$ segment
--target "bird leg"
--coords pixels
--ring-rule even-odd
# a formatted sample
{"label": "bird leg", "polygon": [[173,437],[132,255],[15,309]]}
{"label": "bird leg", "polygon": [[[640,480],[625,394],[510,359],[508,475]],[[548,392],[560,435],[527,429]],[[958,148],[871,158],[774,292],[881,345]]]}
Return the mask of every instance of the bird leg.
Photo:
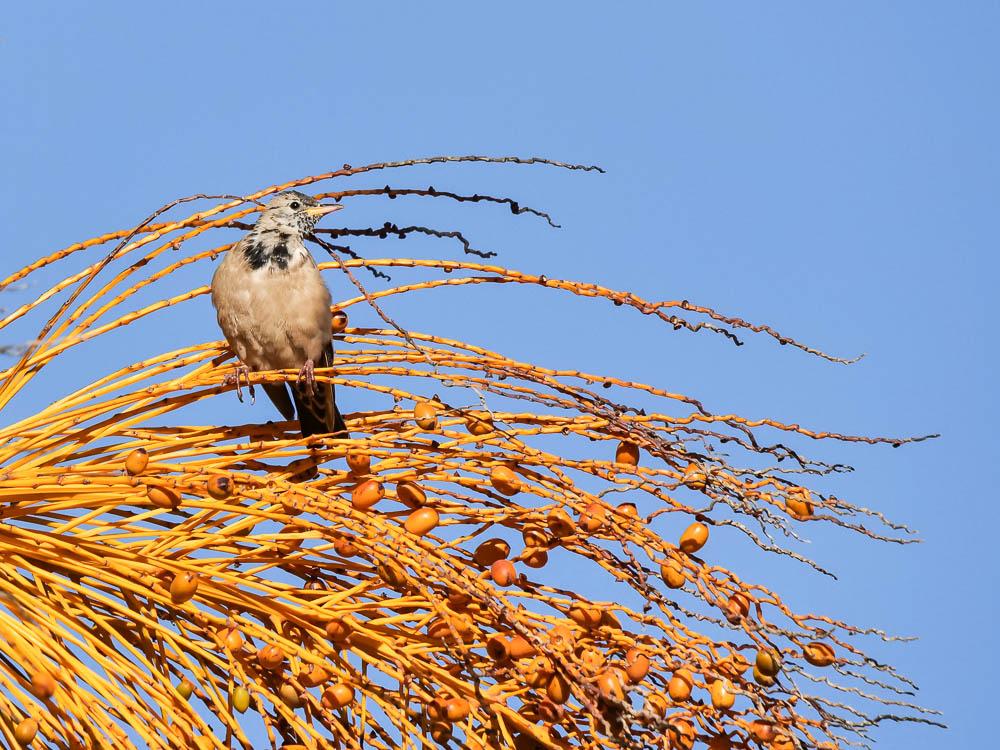
{"label": "bird leg", "polygon": [[241,384],[241,376],[245,379],[251,405],[255,405],[255,390],[250,378],[250,369],[243,363],[238,363],[234,369],[234,373],[227,373],[222,382],[222,387],[227,387],[235,384],[237,397],[240,402],[243,403],[243,398]]}
{"label": "bird leg", "polygon": [[310,396],[314,395],[315,389],[314,361],[308,358],[301,368],[298,375],[298,381],[300,386],[304,385],[306,393]]}

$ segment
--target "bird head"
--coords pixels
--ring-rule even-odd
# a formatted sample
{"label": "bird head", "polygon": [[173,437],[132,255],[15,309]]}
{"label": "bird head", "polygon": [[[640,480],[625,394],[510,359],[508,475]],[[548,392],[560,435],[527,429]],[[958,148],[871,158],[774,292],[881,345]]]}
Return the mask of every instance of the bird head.
{"label": "bird head", "polygon": [[321,204],[312,197],[297,191],[287,191],[277,195],[266,204],[256,223],[256,228],[262,230],[278,230],[305,234],[309,233],[320,218],[325,215],[344,207],[340,204]]}

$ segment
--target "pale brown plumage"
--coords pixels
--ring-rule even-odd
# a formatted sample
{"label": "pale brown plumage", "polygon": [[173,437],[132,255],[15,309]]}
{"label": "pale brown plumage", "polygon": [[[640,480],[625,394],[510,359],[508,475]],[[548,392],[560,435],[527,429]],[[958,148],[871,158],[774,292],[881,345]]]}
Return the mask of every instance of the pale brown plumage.
{"label": "pale brown plumage", "polygon": [[330,367],[333,363],[331,296],[316,264],[303,239],[321,215],[342,207],[338,205],[321,205],[309,196],[290,190],[277,196],[265,207],[253,229],[228,252],[213,277],[211,290],[219,324],[241,364],[252,371],[271,370],[299,370],[298,382],[291,383],[291,400],[284,384],[264,384],[265,391],[286,419],[298,418],[303,436],[326,433],[346,434],[346,428],[335,403],[332,384],[314,382],[313,367]]}

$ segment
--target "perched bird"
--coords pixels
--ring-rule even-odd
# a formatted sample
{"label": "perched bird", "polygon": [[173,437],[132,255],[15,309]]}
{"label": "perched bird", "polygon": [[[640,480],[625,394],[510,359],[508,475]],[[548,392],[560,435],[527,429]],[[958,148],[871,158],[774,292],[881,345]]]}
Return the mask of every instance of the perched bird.
{"label": "perched bird", "polygon": [[299,370],[298,380],[288,387],[283,383],[264,384],[265,391],[286,420],[297,417],[304,437],[326,433],[346,434],[345,424],[336,406],[332,383],[315,383],[314,368],[333,365],[331,295],[304,240],[321,217],[343,207],[338,204],[319,204],[314,198],[293,190],[278,194],[264,208],[252,230],[230,249],[212,278],[211,295],[221,329],[240,362],[235,376],[238,390],[240,376],[252,371],[288,369]]}

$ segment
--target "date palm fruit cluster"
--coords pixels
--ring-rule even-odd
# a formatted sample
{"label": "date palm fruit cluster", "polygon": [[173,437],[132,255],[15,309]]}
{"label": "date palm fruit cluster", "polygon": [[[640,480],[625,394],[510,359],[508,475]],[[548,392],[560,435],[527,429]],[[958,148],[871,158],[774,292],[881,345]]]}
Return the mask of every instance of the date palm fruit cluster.
{"label": "date palm fruit cluster", "polygon": [[[371,242],[417,234],[459,241],[470,254],[483,256],[459,232],[393,225],[325,230],[314,238],[337,295],[335,367],[315,373],[335,383],[351,437],[298,437],[293,422],[260,422],[258,410],[223,425],[212,415],[237,413],[224,379],[229,354],[220,341],[198,342],[179,321],[186,307],[202,304],[211,265],[239,236],[265,196],[293,186],[328,199],[403,198],[486,204],[552,220],[513,199],[419,186],[355,187],[353,177],[463,161],[539,162],[573,170],[585,168],[539,160],[444,157],[344,168],[183,212],[192,201],[177,201],[142,224],[57,250],[7,277],[4,289],[43,272],[49,289],[6,312],[0,327],[31,342],[0,380],[0,492],[3,498],[0,580],[0,733],[6,746],[69,748],[612,748],[831,748],[870,742],[881,722],[933,720],[903,698],[913,687],[877,650],[888,635],[822,614],[799,613],[777,592],[724,566],[728,546],[748,544],[824,574],[821,564],[804,556],[796,539],[817,522],[877,540],[911,537],[878,513],[802,483],[843,469],[808,457],[798,444],[897,444],[908,440],[853,436],[713,411],[689,396],[609,376],[536,365],[391,319],[386,310],[399,295],[490,294],[490,285],[521,284],[613,305],[680,328],[732,339],[754,331],[819,357],[839,361],[773,330],[685,301],[650,302],[630,293],[467,259],[362,258],[342,244],[346,236]],[[296,375],[274,372],[251,375],[256,387]],[[74,367],[76,352],[89,352],[91,366]]]}

